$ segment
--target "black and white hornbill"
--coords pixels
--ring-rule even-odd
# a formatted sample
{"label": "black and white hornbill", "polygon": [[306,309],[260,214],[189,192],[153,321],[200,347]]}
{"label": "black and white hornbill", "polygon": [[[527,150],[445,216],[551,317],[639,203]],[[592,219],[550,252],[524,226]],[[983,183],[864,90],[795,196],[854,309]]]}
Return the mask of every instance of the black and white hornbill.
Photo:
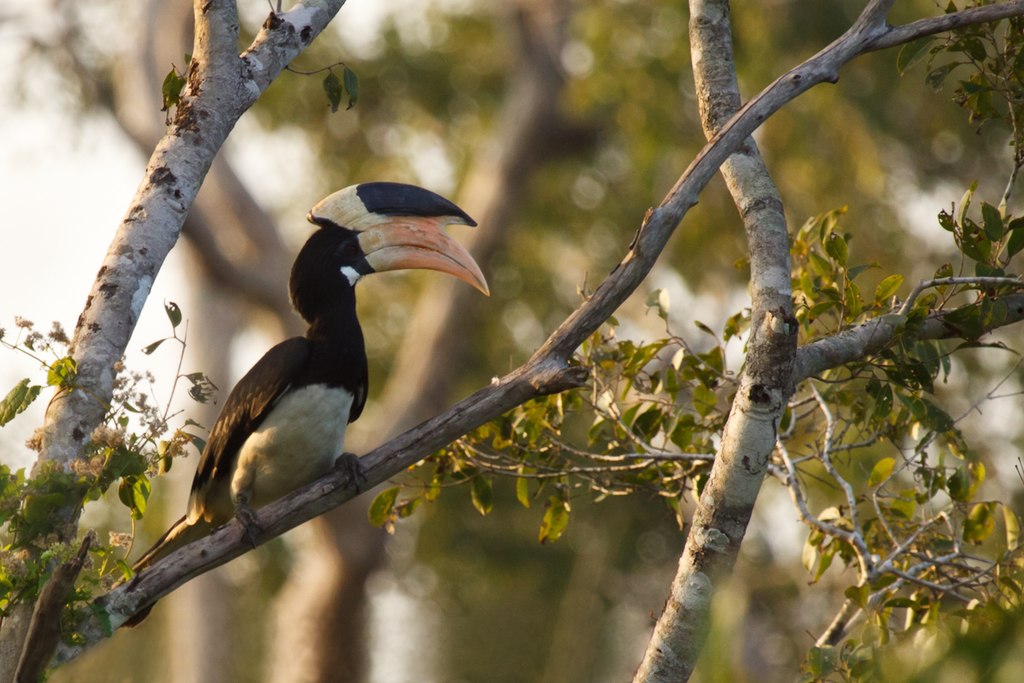
{"label": "black and white hornbill", "polygon": [[[137,571],[237,516],[253,539],[256,530],[251,511],[324,475],[338,463],[352,468],[355,456],[342,451],[347,425],[361,415],[367,396],[368,374],[364,340],[356,312],[355,285],[363,276],[382,271],[416,268],[436,270],[455,276],[488,294],[485,278],[469,253],[443,231],[447,224],[477,225],[463,210],[443,197],[416,186],[386,182],[357,184],[329,195],[310,210],[307,219],[318,227],[299,252],[292,269],[289,283],[292,305],[310,325],[304,337],[289,338],[270,349],[232,389],[211,431],[193,481],[186,515],[172,526],[134,566]],[[149,608],[132,619],[137,624]]]}

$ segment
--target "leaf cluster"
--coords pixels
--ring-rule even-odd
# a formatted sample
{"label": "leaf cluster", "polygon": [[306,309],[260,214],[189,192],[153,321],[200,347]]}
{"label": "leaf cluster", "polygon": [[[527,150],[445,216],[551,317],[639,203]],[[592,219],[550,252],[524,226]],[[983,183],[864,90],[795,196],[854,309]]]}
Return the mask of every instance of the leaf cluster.
{"label": "leaf cluster", "polygon": [[[187,382],[191,399],[204,402],[215,388],[201,373],[181,373],[180,366],[165,409],[155,405],[147,388],[154,380],[151,374],[128,372],[122,365],[115,380],[114,393],[103,423],[92,435],[83,456],[66,469],[55,463],[39,463],[29,478],[23,469],[15,470],[0,464],[0,617],[17,602],[34,600],[56,565],[75,551],[60,535],[64,510],[81,510],[86,504],[103,499],[111,488],[116,489],[116,499],[126,509],[133,524],[144,515],[152,487],[152,476],[169,469],[175,457],[184,453],[190,443],[201,449],[204,443],[192,430],[199,425],[188,419],[175,429],[170,424],[177,416],[169,411],[178,382]],[[17,320],[18,336],[9,342],[0,331],[0,342],[9,350],[26,354],[38,361],[45,372],[45,385],[65,392],[86,391],[75,383],[75,360],[67,354],[67,337],[57,323],[47,335],[36,331],[31,321]],[[110,543],[93,543],[89,550],[91,561],[68,600],[65,617],[73,619],[74,606],[89,600],[96,588],[110,582],[112,571],[125,577],[131,571],[124,560],[131,537],[112,533]],[[25,377],[0,401],[0,426],[9,423],[38,397],[44,385]],[[164,306],[173,334],[142,349],[149,355],[169,339],[178,343],[183,356],[186,340],[178,332],[183,317],[177,305],[169,302]]]}
{"label": "leaf cluster", "polygon": [[[1020,110],[1024,97],[1024,18],[1013,17],[1000,22],[984,23],[960,27],[941,36],[927,38],[908,45],[901,52],[898,66],[903,71],[924,59],[927,71],[926,81],[937,92],[950,80],[954,80],[953,100],[967,111],[969,122],[980,126],[990,122],[1003,122],[1011,131],[1016,163],[1020,165],[1024,139]],[[972,0],[963,4],[966,8],[992,4],[991,0]],[[962,11],[952,0],[946,6],[946,13]]]}
{"label": "leaf cluster", "polygon": [[[659,289],[648,297],[648,307],[665,320],[667,337],[649,343],[617,338],[618,321],[613,318],[582,346],[574,361],[588,369],[590,380],[585,387],[533,400],[470,433],[412,469],[415,482],[405,482],[401,499],[398,486],[382,493],[370,509],[371,522],[392,529],[395,521],[412,513],[421,502],[434,500],[445,488],[467,482],[473,507],[484,516],[493,509],[493,487],[498,479],[512,479],[516,500],[524,507],[544,506],[537,539],[543,543],[557,540],[567,528],[575,495],[590,495],[596,499],[644,492],[659,497],[683,526],[680,502],[688,491],[702,487],[713,459],[714,440],[723,426],[736,380],[726,368],[724,344],[702,323],[697,326],[711,341],[703,351],[694,351],[688,341],[668,331],[668,295]],[[730,325],[736,335],[744,318],[737,315]]]}
{"label": "leaf cluster", "polygon": [[[839,231],[840,210],[809,219],[794,238],[794,288],[802,334],[808,340],[837,333],[878,316],[896,316],[900,330],[891,344],[873,356],[830,370],[798,390],[783,421],[777,464],[809,530],[802,558],[813,583],[824,579],[836,560],[853,571],[845,592],[848,606],[863,618],[863,626],[835,644],[812,648],[804,664],[805,680],[860,680],[876,674],[877,651],[892,640],[907,641],[916,633],[956,619],[965,627],[977,616],[974,606],[1016,607],[1023,587],[1018,517],[1002,502],[979,498],[987,469],[936,392],[953,371],[954,353],[980,345],[978,339],[1006,320],[1006,308],[1000,297],[1017,287],[1012,260],[1022,249],[1021,221],[983,202],[977,216],[970,211],[974,185],[951,211],[940,212],[937,222],[948,232],[959,255],[958,275],[949,263],[938,268],[934,279],[914,289],[903,303],[897,297],[904,280],[897,274],[880,279],[871,298],[863,295],[856,279],[875,266],[852,266],[848,235]],[[950,341],[923,340],[917,335],[927,319],[941,316]],[[822,500],[814,512],[808,502],[812,494]],[[960,613],[951,604],[967,607]]]}

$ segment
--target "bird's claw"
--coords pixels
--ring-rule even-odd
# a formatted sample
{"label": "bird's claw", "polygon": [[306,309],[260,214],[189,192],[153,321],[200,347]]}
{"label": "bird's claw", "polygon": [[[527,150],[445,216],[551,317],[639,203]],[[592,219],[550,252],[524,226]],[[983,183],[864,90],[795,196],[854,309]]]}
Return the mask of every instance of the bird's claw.
{"label": "bird's claw", "polygon": [[249,506],[247,502],[239,500],[236,505],[234,512],[236,518],[242,526],[246,537],[254,549],[258,544],[257,540],[261,530],[256,520],[255,514]]}
{"label": "bird's claw", "polygon": [[350,482],[354,483],[357,493],[361,492],[367,481],[366,472],[358,456],[350,452],[343,452],[337,459],[335,463],[335,468],[344,470],[347,474]]}

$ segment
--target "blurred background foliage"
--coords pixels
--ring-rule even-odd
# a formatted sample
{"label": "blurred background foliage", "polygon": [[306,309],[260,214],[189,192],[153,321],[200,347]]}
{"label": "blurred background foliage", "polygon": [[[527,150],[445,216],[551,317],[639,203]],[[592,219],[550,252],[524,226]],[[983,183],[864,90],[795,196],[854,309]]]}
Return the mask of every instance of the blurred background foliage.
{"label": "blurred background foliage", "polygon": [[[397,523],[384,566],[370,579],[370,681],[523,682],[624,681],[636,665],[663,601],[684,539],[674,512],[649,492],[595,502],[591,494],[574,496],[571,522],[558,543],[537,543],[542,510],[517,504],[513,481],[498,479],[489,516],[477,514],[469,487],[456,487]],[[521,363],[620,259],[648,207],[658,203],[703,144],[690,75],[686,4],[670,0],[570,2],[563,13],[565,40],[556,56],[566,84],[556,107],[572,126],[531,177],[498,248],[482,264],[493,292],[461,312],[472,321],[471,339],[450,371],[458,376],[446,404]],[[332,114],[321,84],[327,72],[282,74],[235,133],[226,152],[266,209],[278,217],[286,244],[294,251],[308,232],[300,218],[319,195],[368,178],[415,182],[458,199],[473,216],[473,197],[462,195],[468,173],[495,151],[492,138],[522,65],[516,15],[536,11],[542,0],[512,4],[461,0],[379,3],[349,0],[336,21],[293,66],[307,72],[342,63],[359,75],[359,102]],[[948,90],[934,93],[921,66],[899,76],[895,49],[861,57],[843,70],[838,85],[818,87],[781,111],[756,136],[784,200],[792,232],[809,217],[847,206],[843,223],[861,262],[881,265],[868,279],[899,272],[911,283],[956,257],[955,247],[934,219],[977,179],[977,196],[996,204],[1013,160],[1005,126],[969,124]],[[839,562],[815,583],[800,561],[807,530],[797,522],[783,486],[767,481],[731,585],[719,595],[714,626],[698,681],[789,681],[838,607],[848,578]],[[712,345],[694,321],[718,331],[745,303],[744,232],[724,185],[716,179],[681,226],[646,287],[618,313],[620,337],[650,342],[664,335],[664,323],[644,302],[655,288],[669,293],[668,321],[698,351]],[[864,6],[860,0],[770,0],[733,2],[736,59],[742,93],[749,96],[841,34]],[[288,542],[278,541],[231,564],[227,583],[243,587],[219,647],[239,682],[265,679],[271,601],[300,557]],[[939,659],[949,656],[957,666],[939,674],[931,661],[908,667],[904,654],[919,649],[912,639],[875,665],[882,680],[944,680],[949,671],[973,672],[955,680],[982,680],[988,661],[1019,661],[1020,621],[1012,613],[993,620],[992,638],[961,638],[951,629],[932,636]],[[373,378],[386,378],[426,278],[415,274],[376,280],[359,291]],[[158,628],[148,626],[115,638],[52,676],[53,681],[160,681]],[[105,40],[111,32],[132,35],[132,3],[107,2],[95,7],[60,5],[64,22],[79,22],[80,56],[114,79],[125,42]],[[991,461],[988,497],[1007,499],[1006,488],[1019,490],[1011,468],[1021,444],[1021,423],[996,405],[992,412],[1015,423],[970,435],[978,457]],[[939,397],[958,407],[1012,364],[1011,354],[959,355]],[[936,0],[904,0],[893,11],[893,23],[941,13]],[[243,5],[243,43],[257,30],[268,10],[264,2]],[[69,85],[83,108],[96,106],[104,91]],[[809,495],[821,507],[837,493],[812,484]],[[376,433],[357,423],[353,439],[372,445]],[[741,344],[734,340],[728,350],[736,370]],[[57,58],[57,52],[42,48],[33,59]],[[203,321],[193,320],[192,335],[202,335]]]}

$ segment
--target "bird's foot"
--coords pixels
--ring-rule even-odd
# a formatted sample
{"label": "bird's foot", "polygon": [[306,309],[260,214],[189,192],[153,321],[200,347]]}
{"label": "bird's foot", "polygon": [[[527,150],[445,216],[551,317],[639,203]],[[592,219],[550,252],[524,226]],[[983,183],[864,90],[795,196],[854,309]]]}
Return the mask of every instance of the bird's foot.
{"label": "bird's foot", "polygon": [[335,468],[344,470],[348,475],[350,482],[354,483],[357,493],[362,492],[363,488],[367,481],[366,472],[358,456],[350,452],[343,452],[335,461]]}
{"label": "bird's foot", "polygon": [[234,511],[235,517],[243,527],[246,536],[253,548],[258,546],[257,538],[262,531],[257,522],[254,513],[247,500],[238,499],[236,503]]}

